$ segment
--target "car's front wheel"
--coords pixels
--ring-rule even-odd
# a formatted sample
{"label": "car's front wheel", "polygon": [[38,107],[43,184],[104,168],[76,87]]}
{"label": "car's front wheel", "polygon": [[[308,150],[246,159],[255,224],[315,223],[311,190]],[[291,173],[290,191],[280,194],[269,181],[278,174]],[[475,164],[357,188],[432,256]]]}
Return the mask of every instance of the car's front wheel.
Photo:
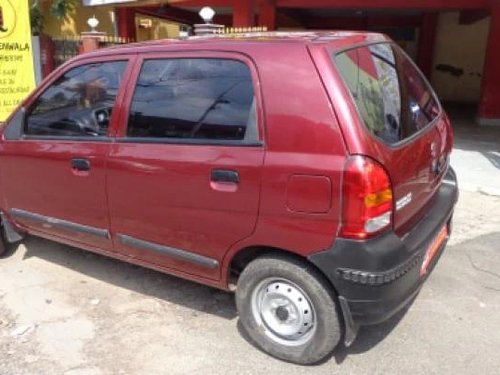
{"label": "car's front wheel", "polygon": [[286,361],[304,365],[318,363],[329,356],[340,341],[341,331],[335,297],[332,288],[324,278],[312,265],[295,258],[279,255],[266,255],[251,262],[244,270],[239,278],[236,293],[236,302],[242,326],[252,341],[263,350],[273,356]]}

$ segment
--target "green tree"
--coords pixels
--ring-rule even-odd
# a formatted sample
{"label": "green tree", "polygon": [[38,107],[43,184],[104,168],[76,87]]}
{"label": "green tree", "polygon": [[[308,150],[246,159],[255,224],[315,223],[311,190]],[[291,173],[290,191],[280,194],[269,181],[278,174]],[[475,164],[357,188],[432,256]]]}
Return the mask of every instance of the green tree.
{"label": "green tree", "polygon": [[77,0],[51,0],[50,3],[51,3],[50,8],[51,14],[60,19],[63,19],[67,17],[69,13],[75,9],[75,7]]}
{"label": "green tree", "polygon": [[[49,6],[51,15],[59,19],[66,19],[71,11],[73,11],[78,0],[45,0],[43,6]],[[38,35],[42,33],[45,25],[45,20],[43,15],[41,1],[39,0],[32,0],[31,5],[30,11],[30,15],[32,31],[34,35]]]}

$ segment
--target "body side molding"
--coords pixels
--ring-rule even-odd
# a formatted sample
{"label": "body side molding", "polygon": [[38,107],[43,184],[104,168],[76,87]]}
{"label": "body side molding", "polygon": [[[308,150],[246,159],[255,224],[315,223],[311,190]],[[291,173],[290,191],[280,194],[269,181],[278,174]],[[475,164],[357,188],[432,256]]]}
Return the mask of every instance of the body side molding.
{"label": "body side molding", "polygon": [[21,219],[25,219],[37,222],[51,226],[59,228],[83,233],[106,239],[110,239],[110,234],[108,230],[80,224],[65,220],[51,217],[16,208],[12,208],[10,212],[13,217]]}
{"label": "body side molding", "polygon": [[189,262],[194,264],[212,269],[219,267],[219,262],[215,259],[204,256],[187,251],[166,246],[142,240],[123,234],[117,234],[118,240],[123,244],[138,249],[151,251],[174,258]]}

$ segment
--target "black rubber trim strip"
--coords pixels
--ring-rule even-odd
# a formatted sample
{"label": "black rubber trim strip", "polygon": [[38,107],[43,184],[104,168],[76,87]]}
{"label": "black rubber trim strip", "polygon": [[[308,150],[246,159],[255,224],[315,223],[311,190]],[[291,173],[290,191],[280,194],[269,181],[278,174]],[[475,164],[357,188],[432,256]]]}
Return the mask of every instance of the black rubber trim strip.
{"label": "black rubber trim strip", "polygon": [[[393,282],[403,276],[407,273],[420,262],[423,255],[422,253],[417,253],[407,261],[400,265],[390,270],[383,272],[372,272],[346,268],[337,268],[336,272],[343,279],[353,283],[370,285],[371,286],[378,286]],[[445,240],[444,244],[446,244]]]}
{"label": "black rubber trim strip", "polygon": [[219,262],[214,259],[183,250],[153,243],[122,234],[117,234],[117,237],[122,244],[143,250],[151,251],[174,258],[175,258],[208,268],[213,269],[217,268],[219,266]]}
{"label": "black rubber trim strip", "polygon": [[46,135],[35,135],[23,134],[20,139],[30,141],[32,140],[37,141],[73,141],[94,142],[111,142],[112,138],[105,136],[68,136]]}
{"label": "black rubber trim strip", "polygon": [[212,139],[183,138],[158,137],[125,137],[121,138],[116,138],[116,143],[133,143],[156,144],[183,145],[217,146],[240,147],[259,147],[263,146],[263,142],[259,141],[232,140]]}
{"label": "black rubber trim strip", "polygon": [[10,211],[13,216],[17,218],[30,220],[44,224],[50,227],[55,227],[87,234],[106,239],[110,239],[109,231],[102,229],[76,223],[61,219],[50,217],[16,208],[12,208]]}

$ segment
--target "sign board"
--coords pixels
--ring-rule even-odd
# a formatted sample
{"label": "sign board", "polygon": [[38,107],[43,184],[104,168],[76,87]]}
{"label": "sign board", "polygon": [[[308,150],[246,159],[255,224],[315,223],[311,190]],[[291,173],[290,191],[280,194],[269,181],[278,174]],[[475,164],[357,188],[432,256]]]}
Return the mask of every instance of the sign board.
{"label": "sign board", "polygon": [[83,0],[83,5],[86,6],[94,6],[111,4],[124,3],[130,3],[138,0]]}
{"label": "sign board", "polygon": [[0,0],[0,122],[6,120],[12,112],[35,87],[35,78],[32,49],[31,32],[28,0]]}

